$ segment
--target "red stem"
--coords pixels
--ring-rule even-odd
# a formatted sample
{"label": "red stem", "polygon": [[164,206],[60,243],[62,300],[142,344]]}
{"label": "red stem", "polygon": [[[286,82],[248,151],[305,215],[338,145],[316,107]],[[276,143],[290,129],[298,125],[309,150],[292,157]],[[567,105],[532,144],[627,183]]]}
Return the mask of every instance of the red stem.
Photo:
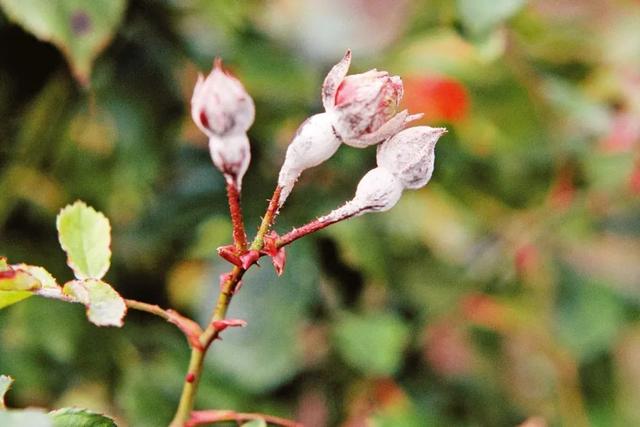
{"label": "red stem", "polygon": [[280,237],[277,242],[277,247],[283,247],[302,237],[315,232],[328,226],[346,219],[350,218],[356,214],[356,211],[350,215],[328,219],[318,218],[298,228],[296,228]]}
{"label": "red stem", "polygon": [[238,413],[233,411],[223,410],[208,410],[206,411],[193,411],[190,418],[185,425],[185,427],[193,427],[204,424],[228,421],[242,422],[261,419],[267,422],[267,423],[284,427],[302,427],[302,424],[289,420],[277,417],[256,413]]}
{"label": "red stem", "polygon": [[240,204],[240,195],[235,182],[231,181],[227,183],[227,193],[230,211],[230,214],[233,227],[233,237],[236,248],[243,253],[247,248],[247,240],[244,225],[242,211]]}

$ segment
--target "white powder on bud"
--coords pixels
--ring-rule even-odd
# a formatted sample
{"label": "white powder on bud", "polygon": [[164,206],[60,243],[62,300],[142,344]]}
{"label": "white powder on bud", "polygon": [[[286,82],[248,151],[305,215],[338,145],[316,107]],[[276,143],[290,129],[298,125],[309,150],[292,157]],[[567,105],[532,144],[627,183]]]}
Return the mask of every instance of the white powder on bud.
{"label": "white powder on bud", "polygon": [[339,147],[341,142],[336,136],[332,126],[332,121],[327,113],[323,113],[312,116],[301,124],[287,150],[285,160],[279,174],[278,184],[282,189],[280,199],[280,207],[285,202],[299,176],[304,170],[321,164],[333,155]]}
{"label": "white powder on bud", "polygon": [[382,167],[378,167],[369,171],[360,181],[357,187],[355,197],[341,207],[322,217],[318,221],[327,222],[336,222],[354,216],[358,216],[370,212],[381,212],[389,210],[397,203],[401,196],[403,189],[402,183],[391,173]]}
{"label": "white powder on bud", "polygon": [[434,169],[435,146],[439,138],[447,131],[443,128],[432,128],[425,125],[405,129],[378,146],[377,155],[377,164],[389,171],[399,178],[405,188],[412,189],[417,189],[427,184],[431,177]]}
{"label": "white powder on bud", "polygon": [[223,137],[217,137],[213,136],[209,140],[210,155],[214,164],[223,174],[227,180],[235,183],[236,187],[240,190],[243,177],[247,170],[251,159],[250,146],[249,139],[245,133],[228,135]]}

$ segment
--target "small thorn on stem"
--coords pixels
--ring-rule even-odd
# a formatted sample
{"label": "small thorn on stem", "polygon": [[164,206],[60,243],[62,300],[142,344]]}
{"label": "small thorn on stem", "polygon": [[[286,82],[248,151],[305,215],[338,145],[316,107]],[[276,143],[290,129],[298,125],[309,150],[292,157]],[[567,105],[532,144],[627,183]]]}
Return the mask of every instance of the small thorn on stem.
{"label": "small thorn on stem", "polygon": [[195,381],[196,377],[196,375],[195,374],[190,372],[190,373],[187,374],[185,378],[185,381],[189,383],[193,383]]}

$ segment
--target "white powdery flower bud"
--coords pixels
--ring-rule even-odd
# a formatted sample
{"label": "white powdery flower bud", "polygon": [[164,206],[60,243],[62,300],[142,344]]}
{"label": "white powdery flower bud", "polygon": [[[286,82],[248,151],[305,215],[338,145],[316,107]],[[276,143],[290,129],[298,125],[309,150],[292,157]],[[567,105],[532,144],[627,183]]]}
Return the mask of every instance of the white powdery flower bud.
{"label": "white powdery flower bud", "polygon": [[439,138],[446,132],[446,128],[434,128],[426,126],[418,126],[403,130],[378,146],[377,153],[377,165],[386,169],[396,176],[402,183],[404,188],[415,189],[422,187],[427,184],[431,177],[434,169],[435,146]]}
{"label": "white powdery flower bud", "polygon": [[304,170],[318,165],[330,158],[337,150],[341,143],[334,131],[331,118],[326,112],[311,117],[301,124],[287,150],[285,160],[279,174],[278,185],[282,188],[279,201],[279,206],[283,205],[300,175]]}
{"label": "white powdery flower bud", "polygon": [[318,219],[318,221],[331,223],[370,212],[382,212],[391,209],[398,201],[402,194],[403,186],[399,179],[383,167],[378,167],[368,171],[360,181],[357,187],[355,197],[344,205],[325,216]]}
{"label": "white powdery flower bud", "polygon": [[241,189],[242,179],[248,168],[251,158],[249,139],[245,133],[227,135],[222,138],[214,136],[210,137],[209,142],[209,148],[211,157],[214,164],[223,174],[228,183],[233,183],[237,187],[238,191]]}
{"label": "white powdery flower bud", "polygon": [[230,75],[222,69],[221,60],[217,58],[214,64],[214,68],[206,78],[199,74],[191,102],[191,111],[193,120],[202,131],[209,137],[221,137],[234,134],[245,133],[254,121],[255,109],[253,101],[239,80]]}
{"label": "white powdery flower bud", "polygon": [[364,73],[346,76],[351,60],[351,52],[347,51],[342,60],[331,69],[324,81],[322,89],[322,97],[324,108],[332,117],[335,131],[345,144],[360,148],[376,144],[390,137],[402,129],[408,122],[420,118],[422,114],[410,116],[406,110],[397,113],[397,108],[403,96],[403,85],[399,76],[392,76],[387,72],[374,69]]}

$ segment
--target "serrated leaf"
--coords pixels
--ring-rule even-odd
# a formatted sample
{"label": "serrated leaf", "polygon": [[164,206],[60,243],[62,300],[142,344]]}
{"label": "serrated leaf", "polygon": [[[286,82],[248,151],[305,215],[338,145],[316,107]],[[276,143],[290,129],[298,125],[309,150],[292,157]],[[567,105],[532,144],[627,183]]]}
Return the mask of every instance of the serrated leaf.
{"label": "serrated leaf", "polygon": [[20,25],[40,39],[53,43],[62,51],[70,64],[74,75],[83,84],[88,84],[93,63],[98,54],[106,47],[123,17],[126,5],[126,0],[94,0],[90,1],[80,0],[0,0],[0,5],[6,13],[10,20]]}
{"label": "serrated leaf", "polygon": [[96,413],[85,409],[75,408],[63,408],[49,413],[49,414],[53,421],[53,427],[117,427],[113,419],[101,414]]}
{"label": "serrated leaf", "polygon": [[121,327],[127,310],[126,305],[122,297],[108,284],[100,280],[90,279],[85,280],[78,280],[70,282],[64,285],[63,293],[78,302],[84,304],[87,308],[87,316],[90,321],[98,326],[114,326]]}
{"label": "serrated leaf", "polygon": [[267,427],[267,424],[265,420],[263,419],[256,419],[251,421],[250,421],[243,424],[242,425],[241,427]]}
{"label": "serrated leaf", "polygon": [[338,350],[344,359],[353,367],[367,374],[374,375],[391,375],[398,369],[402,358],[402,353],[409,340],[409,331],[407,327],[400,319],[393,315],[381,313],[362,315],[345,314],[339,318],[334,330],[335,342]]}
{"label": "serrated leaf", "polygon": [[101,279],[106,273],[110,265],[110,226],[109,221],[102,213],[98,212],[81,201],[77,201],[61,210],[57,218],[57,226],[60,244],[67,254],[68,258],[68,264],[73,270],[77,279]]}
{"label": "serrated leaf", "polygon": [[5,427],[53,427],[53,424],[47,413],[43,411],[35,409],[28,409],[24,410],[20,410],[0,411],[0,426]]}
{"label": "serrated leaf", "polygon": [[6,409],[5,408],[4,397],[7,392],[11,386],[13,380],[11,377],[4,375],[0,375],[0,410]]}

